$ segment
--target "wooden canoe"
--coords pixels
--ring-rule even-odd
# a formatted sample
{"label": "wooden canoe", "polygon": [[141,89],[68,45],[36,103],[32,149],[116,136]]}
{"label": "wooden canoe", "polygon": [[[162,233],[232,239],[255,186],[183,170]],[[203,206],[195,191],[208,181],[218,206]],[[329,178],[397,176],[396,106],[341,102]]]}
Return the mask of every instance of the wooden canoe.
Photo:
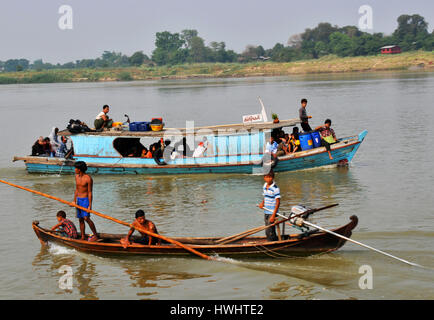
{"label": "wooden canoe", "polygon": [[[220,245],[215,242],[222,237],[184,237],[172,238],[180,242],[188,245],[201,253],[209,255],[230,256],[266,256],[277,257],[309,255],[334,251],[338,249],[344,245],[346,241],[342,239],[323,232],[317,232],[307,235],[296,234],[287,236],[286,240],[269,242],[265,237],[248,237],[229,244]],[[60,244],[76,250],[99,255],[113,254],[118,255],[150,255],[181,256],[190,255],[190,253],[179,247],[168,243],[163,243],[159,245],[143,245],[134,243],[125,249],[120,243],[120,239],[126,236],[121,234],[110,234],[100,233],[101,242],[91,242],[84,240],[78,240],[62,237],[57,233],[44,228],[40,227],[38,221],[34,221],[32,225],[34,231],[42,244],[49,242]],[[334,232],[350,238],[353,229],[357,226],[358,220],[357,216],[351,216],[348,224],[333,230]]]}

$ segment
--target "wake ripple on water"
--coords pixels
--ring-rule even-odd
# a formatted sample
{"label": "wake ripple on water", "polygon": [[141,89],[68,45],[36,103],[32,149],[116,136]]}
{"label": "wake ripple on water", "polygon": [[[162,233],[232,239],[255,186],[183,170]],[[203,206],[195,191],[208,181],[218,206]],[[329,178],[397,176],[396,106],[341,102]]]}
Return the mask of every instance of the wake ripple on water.
{"label": "wake ripple on water", "polygon": [[75,249],[71,249],[58,245],[54,243],[48,243],[49,248],[48,249],[49,252],[54,255],[72,255],[76,253],[76,251]]}

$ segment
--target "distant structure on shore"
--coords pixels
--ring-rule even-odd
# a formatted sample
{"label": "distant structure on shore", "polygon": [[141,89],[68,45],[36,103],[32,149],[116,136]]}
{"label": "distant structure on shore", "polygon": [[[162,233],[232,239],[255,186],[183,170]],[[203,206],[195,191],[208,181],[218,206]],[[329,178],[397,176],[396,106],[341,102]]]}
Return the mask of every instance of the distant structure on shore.
{"label": "distant structure on shore", "polygon": [[388,46],[384,46],[380,48],[381,50],[381,54],[398,54],[402,52],[400,47],[396,45],[390,45]]}

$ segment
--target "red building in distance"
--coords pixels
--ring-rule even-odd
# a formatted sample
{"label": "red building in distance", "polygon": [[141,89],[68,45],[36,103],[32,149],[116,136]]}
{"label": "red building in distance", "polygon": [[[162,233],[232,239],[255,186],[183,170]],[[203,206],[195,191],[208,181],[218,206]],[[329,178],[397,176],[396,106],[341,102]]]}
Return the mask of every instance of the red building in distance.
{"label": "red building in distance", "polygon": [[396,54],[401,53],[401,48],[399,46],[395,45],[388,45],[390,46],[385,46],[380,48],[381,50],[381,54]]}

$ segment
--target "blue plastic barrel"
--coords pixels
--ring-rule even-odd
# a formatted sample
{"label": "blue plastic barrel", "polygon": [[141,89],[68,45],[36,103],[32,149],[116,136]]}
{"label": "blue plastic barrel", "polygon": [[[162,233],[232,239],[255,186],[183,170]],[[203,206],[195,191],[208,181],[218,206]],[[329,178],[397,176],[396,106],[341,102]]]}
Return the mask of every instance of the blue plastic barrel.
{"label": "blue plastic barrel", "polygon": [[308,150],[313,148],[313,144],[312,137],[310,132],[304,132],[306,133],[301,133],[299,134],[299,138],[300,144],[302,151]]}
{"label": "blue plastic barrel", "polygon": [[145,128],[145,123],[143,122],[138,122],[137,125],[137,131],[146,131]]}
{"label": "blue plastic barrel", "polygon": [[138,131],[138,122],[131,122],[129,125],[129,130],[132,131]]}
{"label": "blue plastic barrel", "polygon": [[317,131],[312,131],[311,133],[313,144],[313,148],[316,148],[321,147],[321,140],[320,133]]}
{"label": "blue plastic barrel", "polygon": [[144,131],[151,131],[150,124],[150,122],[142,122]]}

